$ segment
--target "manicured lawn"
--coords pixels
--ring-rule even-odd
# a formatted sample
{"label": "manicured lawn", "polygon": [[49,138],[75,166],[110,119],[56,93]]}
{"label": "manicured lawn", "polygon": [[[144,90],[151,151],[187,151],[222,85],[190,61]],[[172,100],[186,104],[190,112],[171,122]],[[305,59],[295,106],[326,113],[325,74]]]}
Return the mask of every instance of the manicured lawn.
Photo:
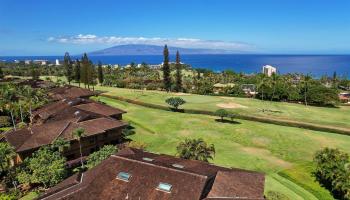
{"label": "manicured lawn", "polygon": [[[239,123],[233,124],[216,122],[214,117],[203,115],[197,115],[178,113],[147,108],[103,97],[97,97],[109,105],[126,110],[128,113],[124,115],[124,119],[132,124],[136,129],[136,134],[130,137],[134,140],[146,142],[149,151],[168,154],[175,155],[176,151],[176,145],[182,140],[186,138],[203,138],[209,143],[213,143],[216,148],[216,154],[215,158],[212,162],[216,164],[228,167],[235,167],[259,171],[266,173],[266,192],[271,190],[278,191],[286,195],[291,199],[333,199],[327,191],[314,182],[311,176],[313,154],[323,147],[337,147],[346,152],[350,153],[350,137],[348,136],[275,125],[242,120],[235,120]],[[166,94],[155,92],[145,92],[147,96],[143,96],[141,92],[133,92],[131,90],[115,89],[108,88],[114,94],[122,96],[128,94],[130,98],[135,93],[134,98],[145,98],[150,101],[162,102],[156,98],[166,98]],[[185,96],[186,97],[192,97],[188,101],[196,99],[199,102],[208,102],[208,109],[213,102],[207,100],[220,97],[206,97],[202,101],[198,95]],[[205,104],[199,104],[204,108]],[[306,108],[309,109],[319,109],[317,108]],[[297,107],[300,105],[292,105]]]}
{"label": "manicured lawn", "polygon": [[[159,91],[147,91],[109,87],[97,86],[96,89],[106,91],[106,94],[118,96],[160,105],[166,105],[165,99],[172,96],[179,96],[188,102],[182,107],[186,109],[194,109],[214,111],[220,108],[225,107],[238,113],[256,116],[262,116],[272,118],[293,120],[297,121],[314,123],[315,124],[326,125],[339,127],[350,128],[350,106],[344,106],[337,108],[331,108],[307,106],[291,103],[277,102],[263,101],[255,99],[230,97],[209,96],[205,95],[185,94],[168,93]],[[263,108],[268,111],[263,112]]]}

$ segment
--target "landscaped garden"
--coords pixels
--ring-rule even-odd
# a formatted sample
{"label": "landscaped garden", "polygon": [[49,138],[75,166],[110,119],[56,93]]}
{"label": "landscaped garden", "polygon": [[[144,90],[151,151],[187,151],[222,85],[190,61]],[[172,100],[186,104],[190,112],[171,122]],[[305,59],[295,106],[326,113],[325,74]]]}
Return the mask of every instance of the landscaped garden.
{"label": "landscaped garden", "polygon": [[[116,107],[127,110],[124,119],[129,122],[135,127],[136,134],[129,137],[135,141],[145,144],[149,151],[174,155],[178,143],[186,138],[202,138],[209,143],[215,144],[216,154],[213,163],[228,167],[234,167],[260,171],[266,173],[265,193],[278,192],[292,199],[334,199],[327,190],[319,186],[310,173],[314,168],[312,160],[316,151],[324,147],[334,147],[350,153],[350,140],[348,136],[275,125],[242,120],[234,120],[238,123],[224,123],[217,121],[217,117],[165,111],[148,108],[104,97],[98,97],[99,100]],[[188,102],[182,107],[213,110],[219,109],[216,104],[233,102],[249,108],[237,108],[238,111],[254,114],[260,109],[281,110],[280,116],[321,123],[328,122],[334,125],[345,125],[347,118],[341,109],[348,111],[348,108],[329,108],[307,107],[295,104],[262,102],[257,100],[236,98],[232,99],[224,99],[220,97],[193,95],[181,95]],[[167,97],[175,95],[171,93],[129,90],[113,88],[97,87],[101,90],[108,90],[110,94],[166,105],[164,101]],[[329,115],[325,120],[322,115]],[[302,113],[309,117],[302,117]],[[265,112],[260,115],[267,115]]]}

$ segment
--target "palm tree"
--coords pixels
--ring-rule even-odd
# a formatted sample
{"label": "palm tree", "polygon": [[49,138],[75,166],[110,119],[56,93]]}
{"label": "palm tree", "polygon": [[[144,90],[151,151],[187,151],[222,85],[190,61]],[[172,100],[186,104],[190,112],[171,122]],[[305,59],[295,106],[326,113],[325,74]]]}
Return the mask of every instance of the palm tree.
{"label": "palm tree", "polygon": [[310,82],[311,78],[312,77],[308,74],[304,76],[304,99],[306,107],[307,105],[307,98],[308,84]]}
{"label": "palm tree", "polygon": [[215,154],[215,148],[213,144],[209,145],[202,139],[200,138],[198,139],[185,139],[185,141],[179,143],[177,147],[177,153],[180,157],[181,158],[187,159],[198,160],[208,162],[208,159],[212,159]]}
{"label": "palm tree", "polygon": [[63,153],[65,149],[70,147],[70,145],[69,141],[66,140],[62,138],[57,138],[52,144],[52,146],[55,150],[57,147],[58,151],[62,154]]}
{"label": "palm tree", "polygon": [[79,143],[80,151],[80,157],[82,169],[84,168],[84,165],[82,157],[83,157],[82,154],[81,139],[81,138],[85,136],[85,130],[82,128],[78,128],[74,130],[72,134],[73,136],[73,138],[77,139]]}

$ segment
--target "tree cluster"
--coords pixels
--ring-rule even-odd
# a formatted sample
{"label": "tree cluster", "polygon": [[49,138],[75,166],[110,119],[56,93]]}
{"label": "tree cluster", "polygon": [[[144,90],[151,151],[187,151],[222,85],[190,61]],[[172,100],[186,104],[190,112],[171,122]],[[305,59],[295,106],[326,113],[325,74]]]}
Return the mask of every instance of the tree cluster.
{"label": "tree cluster", "polygon": [[336,199],[349,200],[350,198],[350,162],[348,153],[343,152],[338,149],[325,148],[315,153],[314,160],[316,167],[313,172],[314,176],[319,183],[331,192]]}
{"label": "tree cluster", "polygon": [[180,142],[177,147],[177,155],[181,158],[185,159],[198,160],[203,161],[208,163],[209,159],[213,159],[215,154],[215,148],[213,144],[208,145],[203,139],[199,138],[200,139],[185,139],[185,141]]}

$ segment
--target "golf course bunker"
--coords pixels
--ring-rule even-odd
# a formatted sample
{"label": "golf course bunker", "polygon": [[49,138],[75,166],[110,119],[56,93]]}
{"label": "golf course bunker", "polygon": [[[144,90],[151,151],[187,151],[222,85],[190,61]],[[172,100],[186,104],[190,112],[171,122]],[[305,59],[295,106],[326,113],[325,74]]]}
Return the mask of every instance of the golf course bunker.
{"label": "golf course bunker", "polygon": [[216,104],[217,107],[224,108],[232,109],[239,108],[247,108],[247,107],[236,103],[230,102],[228,103],[222,103]]}
{"label": "golf course bunker", "polygon": [[175,96],[187,96],[191,94],[185,93],[174,93]]}

